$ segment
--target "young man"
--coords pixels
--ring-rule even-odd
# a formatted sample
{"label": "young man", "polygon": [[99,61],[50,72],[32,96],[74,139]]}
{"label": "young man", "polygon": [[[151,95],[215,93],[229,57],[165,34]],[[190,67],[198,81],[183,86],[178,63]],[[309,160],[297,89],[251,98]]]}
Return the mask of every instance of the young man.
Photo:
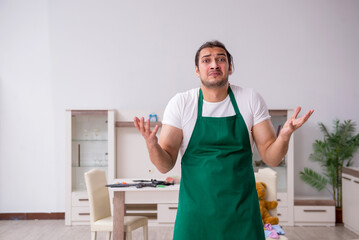
{"label": "young man", "polygon": [[239,239],[264,240],[264,234],[255,185],[254,173],[252,167],[252,146],[253,140],[263,160],[269,166],[277,166],[288,150],[288,144],[292,133],[306,122],[314,110],[308,111],[306,115],[297,119],[300,107],[296,109],[294,115],[286,122],[277,139],[274,131],[266,105],[261,96],[251,89],[247,89],[229,84],[228,77],[233,73],[232,57],[223,44],[217,41],[204,43],[198,50],[195,59],[195,71],[201,82],[201,87],[178,94],[169,101],[164,114],[162,130],[158,141],[156,136],[158,125],[151,131],[148,119],[146,123],[143,118],[134,117],[134,124],[141,133],[146,141],[151,160],[161,173],[166,173],[175,165],[179,150],[182,156],[181,165],[181,180],[179,202],[174,232],[174,239],[188,240],[211,239]]}

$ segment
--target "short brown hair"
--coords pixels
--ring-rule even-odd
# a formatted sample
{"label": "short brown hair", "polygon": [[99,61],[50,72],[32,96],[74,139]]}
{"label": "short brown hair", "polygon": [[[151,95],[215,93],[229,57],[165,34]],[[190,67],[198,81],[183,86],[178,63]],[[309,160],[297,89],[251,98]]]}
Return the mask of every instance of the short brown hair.
{"label": "short brown hair", "polygon": [[[212,41],[208,41],[203,44],[197,51],[195,57],[195,66],[197,66],[198,68],[199,60],[200,51],[205,48],[211,48],[218,47],[224,49],[226,53],[228,59],[229,67],[230,68],[233,61],[232,55],[229,53],[224,44],[216,40]],[[233,70],[233,65],[232,68]]]}

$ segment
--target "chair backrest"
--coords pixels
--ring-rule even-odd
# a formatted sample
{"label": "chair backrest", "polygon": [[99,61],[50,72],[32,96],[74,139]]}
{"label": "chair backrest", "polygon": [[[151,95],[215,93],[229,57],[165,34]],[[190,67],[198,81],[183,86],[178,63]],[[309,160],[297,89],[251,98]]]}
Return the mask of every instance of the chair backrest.
{"label": "chair backrest", "polygon": [[[264,169],[259,169],[258,172],[255,172],[255,176],[256,182],[263,182],[267,185],[266,191],[266,195],[265,200],[270,201],[276,201],[277,199],[277,172],[273,170],[270,168],[262,168]],[[269,211],[272,216],[277,216],[277,210],[276,208],[274,209]]]}
{"label": "chair backrest", "polygon": [[85,176],[85,180],[89,199],[90,211],[90,218],[92,223],[100,219],[111,216],[111,210],[110,203],[109,192],[106,186],[107,183],[106,178],[106,174],[104,170],[92,169],[84,174]]}

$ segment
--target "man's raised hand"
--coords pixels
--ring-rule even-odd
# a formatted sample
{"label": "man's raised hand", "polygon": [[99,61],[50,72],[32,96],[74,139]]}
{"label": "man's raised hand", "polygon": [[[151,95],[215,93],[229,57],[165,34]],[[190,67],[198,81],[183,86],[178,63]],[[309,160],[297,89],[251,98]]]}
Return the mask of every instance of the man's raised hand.
{"label": "man's raised hand", "polygon": [[280,133],[281,136],[289,139],[292,133],[299,128],[307,121],[314,111],[315,110],[309,110],[303,117],[299,118],[297,118],[298,115],[301,110],[301,107],[297,107],[293,114],[285,123]]}
{"label": "man's raised hand", "polygon": [[145,139],[147,145],[150,146],[153,144],[156,144],[158,141],[158,139],[156,135],[158,131],[159,127],[159,125],[156,125],[152,132],[150,128],[150,121],[148,118],[145,123],[144,118],[145,117],[141,117],[141,119],[134,117],[134,124],[135,126]]}

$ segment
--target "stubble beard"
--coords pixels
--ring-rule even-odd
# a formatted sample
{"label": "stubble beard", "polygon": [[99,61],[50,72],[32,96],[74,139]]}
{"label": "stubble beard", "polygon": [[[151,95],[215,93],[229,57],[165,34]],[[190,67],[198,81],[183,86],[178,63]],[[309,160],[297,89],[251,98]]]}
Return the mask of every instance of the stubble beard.
{"label": "stubble beard", "polygon": [[224,78],[221,79],[221,80],[214,82],[209,82],[202,79],[201,78],[201,82],[205,87],[213,89],[216,88],[220,88],[225,86],[228,82],[228,77]]}

